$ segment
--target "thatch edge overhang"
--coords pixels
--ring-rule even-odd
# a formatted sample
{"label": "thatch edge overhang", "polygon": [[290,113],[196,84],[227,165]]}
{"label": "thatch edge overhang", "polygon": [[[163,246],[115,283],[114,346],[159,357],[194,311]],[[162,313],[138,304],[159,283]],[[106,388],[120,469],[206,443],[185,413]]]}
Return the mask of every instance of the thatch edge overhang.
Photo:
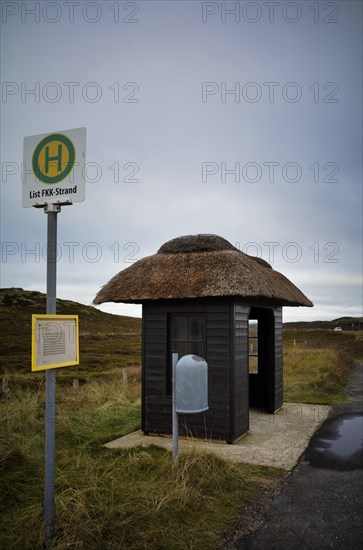
{"label": "thatch edge overhang", "polygon": [[235,249],[207,251],[196,252],[159,253],[143,258],[114,276],[97,294],[93,303],[97,305],[106,302],[141,303],[152,301],[231,297],[239,298],[249,302],[272,304],[279,306],[299,306],[312,307],[312,303],[296,286],[283,275],[253,258]]}

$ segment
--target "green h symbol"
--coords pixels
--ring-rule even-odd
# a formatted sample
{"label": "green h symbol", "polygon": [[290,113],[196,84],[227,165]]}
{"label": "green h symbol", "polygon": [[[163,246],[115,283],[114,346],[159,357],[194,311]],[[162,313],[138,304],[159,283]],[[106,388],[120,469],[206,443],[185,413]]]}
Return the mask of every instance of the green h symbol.
{"label": "green h symbol", "polygon": [[49,146],[46,146],[45,151],[45,173],[48,173],[49,169],[49,162],[52,161],[57,160],[58,163],[57,168],[58,172],[60,172],[62,167],[62,144],[58,144],[58,152],[57,156],[49,156]]}

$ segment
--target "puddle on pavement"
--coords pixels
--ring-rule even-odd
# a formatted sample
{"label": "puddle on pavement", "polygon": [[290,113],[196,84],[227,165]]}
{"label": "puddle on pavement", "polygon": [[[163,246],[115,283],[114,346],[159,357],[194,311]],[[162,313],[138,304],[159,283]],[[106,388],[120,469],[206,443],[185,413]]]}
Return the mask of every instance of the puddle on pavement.
{"label": "puddle on pavement", "polygon": [[322,441],[330,446],[330,452],[341,456],[348,457],[357,451],[362,447],[362,435],[363,419],[361,415],[353,417],[340,419],[340,422],[338,426],[338,435],[337,439],[330,440],[328,439]]}
{"label": "puddle on pavement", "polygon": [[363,414],[344,414],[327,420],[315,434],[312,439],[306,453],[306,458],[312,466],[320,468],[326,468],[342,470],[352,470],[363,467]]}

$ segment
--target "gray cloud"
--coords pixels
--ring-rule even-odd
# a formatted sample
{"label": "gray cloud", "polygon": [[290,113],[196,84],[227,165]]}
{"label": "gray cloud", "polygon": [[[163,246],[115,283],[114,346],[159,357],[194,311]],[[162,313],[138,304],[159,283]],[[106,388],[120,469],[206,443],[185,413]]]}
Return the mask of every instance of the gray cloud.
{"label": "gray cloud", "polygon": [[[307,2],[294,2],[301,10],[301,18],[293,24],[294,10],[284,11],[282,1],[276,8],[273,23],[265,3],[255,1],[247,13],[240,2],[239,24],[231,14],[224,23],[222,2],[131,2],[136,8],[121,9],[117,24],[111,2],[98,2],[102,16],[94,23],[87,22],[98,14],[81,1],[71,24],[65,3],[57,2],[62,18],[53,24],[45,20],[56,16],[55,10],[41,13],[37,24],[29,14],[22,23],[20,11],[3,22],[2,181],[2,229],[3,249],[2,285],[45,289],[45,259],[36,260],[37,249],[44,249],[46,218],[42,211],[21,208],[21,181],[22,143],[25,136],[83,126],[87,128],[87,168],[86,202],[63,208],[59,217],[59,241],[62,251],[58,272],[58,292],[62,297],[90,303],[100,286],[132,259],[154,253],[164,241],[185,233],[214,232],[243,247],[257,242],[255,250],[268,260],[272,247],[263,243],[277,243],[274,267],[289,276],[315,302],[315,309],[287,309],[285,318],[330,318],[338,313],[360,315],[361,297],[356,281],[361,272],[360,256],[361,238],[361,80],[361,4],[357,2],[335,2],[337,14],[320,3],[319,13],[308,9]],[[140,314],[140,307],[117,306],[117,311]],[[217,13],[202,20],[207,5]],[[290,261],[295,249],[288,243],[296,243],[295,254],[302,253],[297,262]],[[262,19],[253,24],[254,10]],[[122,22],[125,17],[139,22]],[[36,3],[28,1],[29,10]],[[294,94],[302,96],[293,102]]]}

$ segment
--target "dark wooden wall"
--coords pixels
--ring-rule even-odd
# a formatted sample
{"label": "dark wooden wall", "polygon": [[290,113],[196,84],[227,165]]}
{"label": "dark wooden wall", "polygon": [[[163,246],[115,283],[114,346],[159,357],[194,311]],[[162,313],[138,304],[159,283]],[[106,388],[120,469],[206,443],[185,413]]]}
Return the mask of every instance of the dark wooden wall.
{"label": "dark wooden wall", "polygon": [[255,377],[255,387],[248,382],[252,375],[248,375],[248,321],[251,307],[241,300],[230,298],[211,299],[153,302],[143,304],[143,372],[142,395],[142,430],[146,433],[170,434],[172,430],[171,397],[168,393],[167,377],[172,353],[168,336],[168,325],[171,314],[186,314],[201,313],[205,315],[206,337],[206,349],[205,358],[208,364],[208,393],[209,411],[194,415],[180,415],[179,420],[180,432],[198,437],[203,437],[227,440],[230,444],[249,430],[249,404],[262,407],[272,413],[282,406],[282,308],[259,308],[259,342],[261,342],[262,374],[259,380]]}
{"label": "dark wooden wall", "polygon": [[205,358],[208,364],[208,374],[209,380],[208,393],[209,411],[203,414],[189,415],[179,415],[180,432],[202,437],[227,439],[231,438],[230,428],[231,342],[230,313],[231,303],[229,299],[209,300],[172,301],[143,304],[143,399],[142,428],[145,433],[161,433],[170,434],[172,429],[171,418],[171,396],[167,394],[167,382],[168,362],[173,351],[169,349],[168,336],[168,318],[170,314],[181,313],[189,314],[194,313],[204,313],[206,320],[206,349]]}
{"label": "dark wooden wall", "polygon": [[235,301],[233,309],[233,315],[232,320],[234,327],[234,354],[233,352],[234,362],[232,370],[233,377],[231,385],[231,409],[232,413],[231,422],[231,442],[246,434],[249,428],[249,389],[248,366],[248,321],[250,308],[241,302]]}
{"label": "dark wooden wall", "polygon": [[273,386],[274,395],[274,399],[273,406],[268,412],[272,413],[276,411],[283,406],[283,331],[282,308],[280,307],[278,308],[274,308],[275,328],[274,340],[275,350],[274,349],[275,357],[275,374]]}

